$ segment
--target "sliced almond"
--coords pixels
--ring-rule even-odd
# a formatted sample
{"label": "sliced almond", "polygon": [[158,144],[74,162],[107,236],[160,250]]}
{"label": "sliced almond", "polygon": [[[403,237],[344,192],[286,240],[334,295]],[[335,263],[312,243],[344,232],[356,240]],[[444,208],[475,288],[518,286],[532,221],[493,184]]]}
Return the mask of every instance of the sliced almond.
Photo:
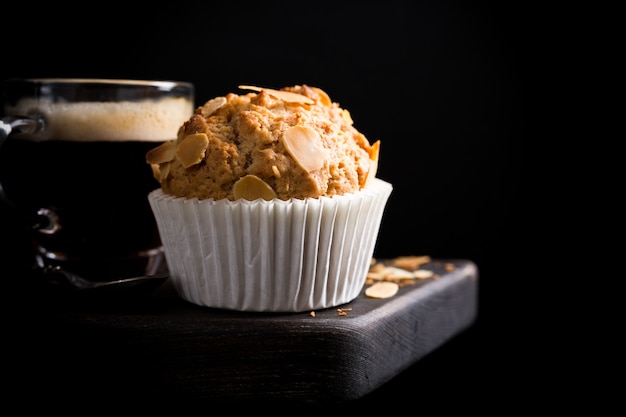
{"label": "sliced almond", "polygon": [[209,143],[208,136],[204,133],[197,133],[186,136],[178,145],[176,155],[184,167],[188,168],[198,163],[203,160]]}
{"label": "sliced almond", "polygon": [[314,100],[300,94],[291,92],[258,87],[246,85],[241,85],[237,87],[245,90],[260,91],[265,91],[272,96],[285,102],[291,103],[314,104]]}
{"label": "sliced almond", "polygon": [[265,200],[271,200],[277,197],[277,196],[273,189],[267,183],[257,176],[253,175],[246,175],[238,180],[233,186],[233,193],[235,198],[238,199],[242,198],[248,200],[255,200],[261,198]]}
{"label": "sliced almond", "polygon": [[423,279],[431,278],[434,276],[434,272],[429,270],[423,269],[419,269],[415,271],[414,270],[413,275],[416,277],[414,278]]}
{"label": "sliced almond", "polygon": [[383,269],[384,269],[385,265],[383,262],[379,262],[375,259],[373,257],[370,261],[370,271],[379,271]]}
{"label": "sliced almond", "polygon": [[159,165],[160,177],[160,182],[161,182],[166,179],[169,175],[171,168],[172,163],[171,162],[167,162]]}
{"label": "sliced almond", "polygon": [[379,155],[380,147],[380,139],[372,145],[370,155],[370,168],[367,174],[366,180],[365,181],[365,185],[369,184],[376,175],[378,166]]}
{"label": "sliced almond", "polygon": [[387,266],[380,272],[384,275],[385,279],[399,280],[400,279],[415,279],[413,273],[403,268],[395,267],[391,266]]}
{"label": "sliced almond", "polygon": [[393,259],[393,264],[394,266],[410,270],[417,270],[421,265],[426,264],[431,262],[431,257],[427,255],[413,255],[409,256],[399,256]]}
{"label": "sliced almond", "polygon": [[158,181],[161,182],[161,177],[159,164],[150,164],[152,172],[153,177]]}
{"label": "sliced almond", "polygon": [[239,89],[256,91],[259,92],[265,89],[263,88],[250,85],[239,85],[238,87]]}
{"label": "sliced almond", "polygon": [[317,131],[307,126],[292,126],[285,130],[281,138],[283,144],[289,153],[301,168],[308,172],[314,171],[323,167],[326,156],[326,151],[322,145],[321,137]]}
{"label": "sliced almond", "polygon": [[319,95],[321,104],[325,106],[329,106],[333,103],[332,102],[330,98],[326,92],[321,89],[316,87],[312,87]]}
{"label": "sliced almond", "polygon": [[353,125],[353,120],[350,113],[347,109],[343,109],[341,113],[342,118],[347,124],[352,125]]}
{"label": "sliced almond", "polygon": [[173,140],[165,142],[158,146],[148,151],[146,155],[146,162],[149,164],[159,164],[164,162],[168,162],[174,159],[176,152],[176,141]]}
{"label": "sliced almond", "polygon": [[217,97],[208,101],[202,106],[201,111],[202,116],[206,118],[210,117],[211,115],[225,104],[226,104],[227,100],[225,97]]}
{"label": "sliced almond", "polygon": [[367,277],[368,279],[377,280],[383,280],[385,277],[384,273],[381,271],[370,271],[367,273]]}
{"label": "sliced almond", "polygon": [[171,162],[165,162],[161,164],[151,164],[152,173],[154,178],[161,183],[166,179],[169,174],[171,165]]}
{"label": "sliced almond", "polygon": [[399,289],[399,285],[393,282],[381,281],[382,282],[377,282],[372,285],[365,290],[365,296],[372,298],[380,298],[380,299],[393,297],[397,293]]}

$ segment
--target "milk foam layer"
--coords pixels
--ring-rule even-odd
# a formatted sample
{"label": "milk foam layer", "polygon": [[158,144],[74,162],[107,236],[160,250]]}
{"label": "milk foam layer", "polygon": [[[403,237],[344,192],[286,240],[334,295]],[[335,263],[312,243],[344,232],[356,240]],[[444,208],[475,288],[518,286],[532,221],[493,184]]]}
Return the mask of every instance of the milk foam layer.
{"label": "milk foam layer", "polygon": [[46,127],[44,132],[32,136],[20,135],[14,136],[36,141],[57,140],[90,142],[99,141],[117,142],[126,141],[145,141],[160,142],[175,139],[179,128],[194,113],[194,103],[188,99],[171,97],[158,100],[107,102],[85,102],[63,103],[31,99],[20,100],[15,107],[7,109],[11,114],[25,115],[40,114],[45,119]]}

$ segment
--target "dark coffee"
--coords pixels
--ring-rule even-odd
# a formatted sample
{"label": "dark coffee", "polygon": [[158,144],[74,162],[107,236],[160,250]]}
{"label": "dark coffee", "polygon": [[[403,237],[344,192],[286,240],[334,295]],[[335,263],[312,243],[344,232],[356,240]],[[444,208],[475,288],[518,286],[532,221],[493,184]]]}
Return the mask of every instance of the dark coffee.
{"label": "dark coffee", "polygon": [[155,261],[162,258],[158,229],[147,198],[148,193],[159,186],[145,158],[148,151],[164,141],[175,139],[178,129],[193,113],[193,87],[184,83],[101,80],[81,80],[37,79],[6,84],[7,97],[4,104],[5,115],[37,117],[45,121],[45,129],[34,133],[12,133],[0,147],[0,183],[7,201],[13,206],[32,241],[34,263],[40,266],[57,266],[93,280],[112,280],[150,273]]}
{"label": "dark coffee", "polygon": [[[33,229],[35,250],[49,263],[61,265],[79,261],[88,265],[90,276],[98,275],[101,280],[110,274],[139,275],[145,273],[147,259],[160,249],[160,240],[147,198],[148,193],[159,186],[145,160],[145,153],[156,145],[151,142],[68,142],[56,140],[37,142],[9,138],[4,144],[0,153],[0,181],[7,197],[25,216],[24,221],[41,224]],[[58,231],[49,234],[47,228],[58,226]],[[127,264],[131,269],[124,272],[120,264]],[[58,216],[58,219],[47,219],[46,215]],[[57,225],[45,224],[56,221]],[[109,267],[116,271],[106,271]]]}

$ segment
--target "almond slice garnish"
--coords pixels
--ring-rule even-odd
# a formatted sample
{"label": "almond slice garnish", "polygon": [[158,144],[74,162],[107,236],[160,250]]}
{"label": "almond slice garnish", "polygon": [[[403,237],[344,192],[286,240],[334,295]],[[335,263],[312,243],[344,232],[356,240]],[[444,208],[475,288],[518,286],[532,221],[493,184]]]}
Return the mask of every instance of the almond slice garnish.
{"label": "almond slice garnish", "polygon": [[158,181],[161,182],[161,177],[159,164],[150,164],[150,165],[152,172],[153,177]]}
{"label": "almond slice garnish", "polygon": [[255,200],[259,198],[266,200],[271,200],[277,197],[276,193],[274,191],[267,183],[257,176],[253,175],[247,175],[240,178],[233,186],[233,192],[235,199]]}
{"label": "almond slice garnish", "polygon": [[388,298],[392,297],[397,293],[399,289],[399,285],[392,282],[382,281],[374,284],[369,287],[365,289],[365,295],[371,298]]}
{"label": "almond slice garnish", "polygon": [[321,104],[325,106],[329,106],[333,103],[332,102],[330,98],[326,92],[321,89],[317,87],[312,87],[319,95]]}
{"label": "almond slice garnish", "polygon": [[201,111],[202,116],[206,118],[210,117],[211,115],[225,104],[226,104],[227,100],[225,97],[217,97],[208,101],[202,106]]}
{"label": "almond slice garnish", "polygon": [[309,172],[322,168],[326,157],[326,151],[322,145],[321,139],[319,133],[315,130],[306,126],[293,126],[286,129],[280,138],[283,144],[289,153],[300,167]]}
{"label": "almond slice garnish", "polygon": [[208,136],[204,133],[196,133],[187,136],[179,143],[176,152],[177,157],[185,168],[188,168],[198,163],[203,160],[209,143]]}
{"label": "almond slice garnish", "polygon": [[169,175],[171,168],[172,163],[170,162],[166,162],[159,165],[159,169],[160,175],[159,181],[161,182],[166,179]]}
{"label": "almond slice garnish", "polygon": [[166,162],[173,160],[176,153],[176,141],[173,140],[165,142],[154,148],[148,151],[146,155],[146,162],[149,164],[158,164]]}
{"label": "almond slice garnish", "polygon": [[163,162],[165,163],[157,164],[152,164],[150,165],[152,170],[153,177],[160,183],[161,183],[166,179],[169,174],[171,168],[171,162]]}
{"label": "almond slice garnish", "polygon": [[293,103],[314,104],[314,100],[300,94],[291,92],[259,87],[252,86],[246,85],[241,85],[237,87],[244,90],[250,90],[259,92],[263,90],[272,96],[276,98],[289,103]]}
{"label": "almond slice garnish", "polygon": [[372,145],[370,155],[370,168],[367,175],[365,182],[365,186],[371,182],[373,178],[375,178],[377,172],[379,155],[380,149],[380,139]]}
{"label": "almond slice garnish", "polygon": [[342,118],[347,124],[352,125],[353,125],[353,120],[350,113],[347,109],[343,109],[341,113]]}

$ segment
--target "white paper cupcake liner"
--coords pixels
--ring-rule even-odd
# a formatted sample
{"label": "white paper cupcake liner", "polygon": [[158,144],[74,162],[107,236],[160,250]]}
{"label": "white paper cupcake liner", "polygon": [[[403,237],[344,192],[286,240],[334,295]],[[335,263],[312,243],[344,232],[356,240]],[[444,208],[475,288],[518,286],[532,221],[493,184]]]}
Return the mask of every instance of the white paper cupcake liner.
{"label": "white paper cupcake liner", "polygon": [[235,201],[209,199],[205,200],[177,198],[164,194],[159,188],[148,195],[158,225],[172,282],[179,296],[192,303],[203,306],[240,311],[277,312],[296,312],[334,307],[351,301],[358,296],[364,284],[374,250],[385,205],[392,191],[392,185],[377,178],[368,187],[354,194],[314,199]]}

